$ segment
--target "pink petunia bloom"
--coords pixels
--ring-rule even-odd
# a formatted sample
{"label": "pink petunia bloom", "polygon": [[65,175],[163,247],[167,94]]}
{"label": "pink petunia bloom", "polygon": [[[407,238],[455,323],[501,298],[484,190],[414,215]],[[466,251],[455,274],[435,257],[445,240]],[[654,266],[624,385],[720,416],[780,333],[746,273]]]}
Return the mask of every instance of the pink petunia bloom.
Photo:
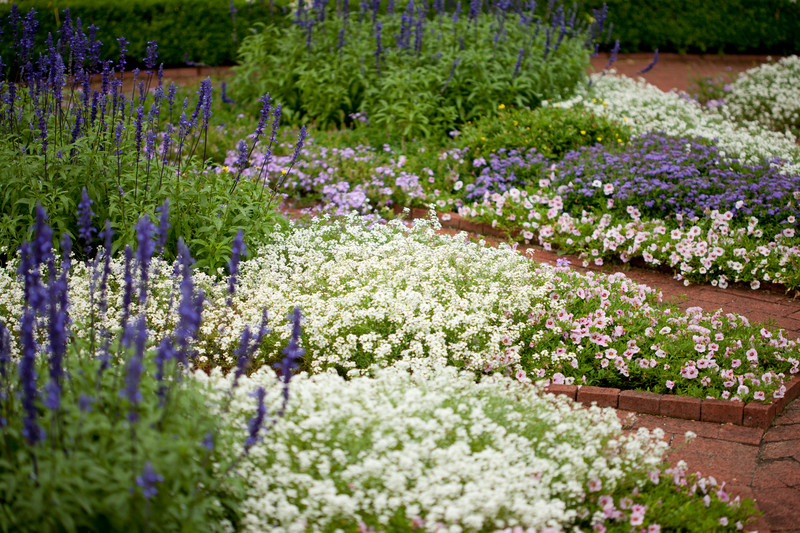
{"label": "pink petunia bloom", "polygon": [[674,387],[674,382],[670,380],[666,380],[666,382],[665,384],[668,389],[672,390]]}
{"label": "pink petunia bloom", "polygon": [[598,479],[594,478],[596,479],[591,479],[588,484],[588,488],[590,492],[597,492],[601,490],[602,486],[602,481]]}
{"label": "pink petunia bloom", "polygon": [[698,369],[694,366],[688,366],[681,369],[681,376],[687,379],[692,379],[698,377]]}

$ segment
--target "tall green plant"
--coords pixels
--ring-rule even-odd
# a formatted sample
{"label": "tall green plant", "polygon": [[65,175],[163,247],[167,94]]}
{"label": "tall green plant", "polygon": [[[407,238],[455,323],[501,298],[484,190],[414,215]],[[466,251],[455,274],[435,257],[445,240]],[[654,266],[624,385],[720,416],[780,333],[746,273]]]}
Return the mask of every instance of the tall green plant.
{"label": "tall green plant", "polygon": [[363,4],[360,14],[326,9],[323,5],[298,12],[296,24],[285,30],[265,26],[243,41],[232,87],[239,101],[253,102],[259,93],[267,92],[284,103],[284,113],[293,123],[314,123],[321,128],[351,126],[357,112],[388,139],[439,138],[455,126],[495,112],[500,103],[536,108],[544,100],[567,97],[587,70],[590,52],[589,47],[603,20],[597,20],[593,27],[562,7],[540,16],[527,5],[514,7],[510,1],[501,1],[482,13],[479,2],[471,5],[468,14],[448,13],[438,1],[433,6],[412,0],[402,12],[389,8],[385,14],[375,4],[369,9]]}

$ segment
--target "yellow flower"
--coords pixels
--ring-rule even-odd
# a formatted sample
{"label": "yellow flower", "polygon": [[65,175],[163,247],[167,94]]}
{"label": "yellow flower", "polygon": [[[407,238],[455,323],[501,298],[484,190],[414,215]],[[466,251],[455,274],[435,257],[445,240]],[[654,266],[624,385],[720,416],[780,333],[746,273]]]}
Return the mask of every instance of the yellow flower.
{"label": "yellow flower", "polygon": [[481,137],[481,139],[485,141],[487,139],[485,137]]}
{"label": "yellow flower", "polygon": [[287,172],[287,170],[282,170],[281,172],[284,176]]}
{"label": "yellow flower", "polygon": [[602,137],[597,137],[598,142],[599,141],[602,141]]}
{"label": "yellow flower", "polygon": [[586,134],[585,130],[581,130],[581,135],[585,135]]}
{"label": "yellow flower", "polygon": [[514,126],[517,126],[518,125],[518,121],[516,119],[514,122]]}
{"label": "yellow flower", "polygon": [[229,168],[226,164],[226,166],[223,166],[223,171],[228,172],[229,172]]}
{"label": "yellow flower", "polygon": [[506,106],[504,104],[500,104],[499,107],[500,110],[505,109]]}

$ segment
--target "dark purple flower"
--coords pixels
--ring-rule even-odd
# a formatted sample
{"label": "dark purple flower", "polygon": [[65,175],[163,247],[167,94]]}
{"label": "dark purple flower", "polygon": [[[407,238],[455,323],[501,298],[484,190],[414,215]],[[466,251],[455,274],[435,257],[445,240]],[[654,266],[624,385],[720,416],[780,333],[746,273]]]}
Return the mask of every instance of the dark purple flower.
{"label": "dark purple flower", "polygon": [[607,64],[603,70],[607,70],[616,62],[620,48],[620,43],[617,39],[613,48],[610,55],[609,60]]}
{"label": "dark purple flower", "polygon": [[142,495],[149,500],[156,496],[158,492],[156,485],[164,481],[164,477],[156,473],[150,461],[146,461],[142,474],[136,478],[136,485],[142,489]]}
{"label": "dark purple flower", "polygon": [[227,94],[227,83],[224,81],[222,81],[220,86],[221,90],[221,101],[226,104],[230,105],[234,105],[235,101],[230,98]]}
{"label": "dark purple flower", "polygon": [[378,73],[380,75],[381,57],[382,49],[381,38],[382,22],[378,21],[375,26],[376,46],[375,52],[376,60],[376,65]]}
{"label": "dark purple flower", "polygon": [[127,46],[129,43],[125,37],[116,38],[120,48],[119,69],[121,73],[125,73],[126,57],[126,52],[128,51]]}
{"label": "dark purple flower", "polygon": [[95,400],[94,397],[88,395],[84,393],[80,393],[78,400],[78,404],[79,408],[82,412],[92,412],[92,406]]}
{"label": "dark purple flower", "polygon": [[303,147],[305,140],[307,136],[307,132],[305,126],[302,126],[298,135],[298,140],[296,144],[290,164],[290,167],[293,167],[296,162]]}
{"label": "dark purple flower", "polygon": [[289,318],[292,322],[292,333],[289,343],[282,351],[284,357],[280,363],[276,363],[274,366],[283,382],[283,405],[279,414],[282,415],[284,409],[289,396],[289,390],[288,385],[295,369],[298,368],[298,360],[304,355],[305,351],[299,345],[302,332],[301,322],[303,318],[299,307],[295,307]]}
{"label": "dark purple flower", "polygon": [[20,339],[22,350],[19,366],[19,376],[21,387],[21,401],[24,412],[23,427],[22,434],[31,445],[44,439],[44,432],[37,422],[38,414],[36,404],[36,399],[38,395],[37,386],[37,375],[35,368],[37,348],[34,331],[35,325],[35,316],[32,308],[26,307],[23,313],[20,326]]}
{"label": "dark purple flower", "polygon": [[235,293],[236,277],[238,273],[238,268],[241,257],[247,254],[246,248],[243,237],[243,232],[240,228],[233,242],[231,258],[228,264],[229,268],[228,296],[227,305],[231,306],[231,296]]}
{"label": "dark purple flower", "polygon": [[209,451],[213,451],[214,447],[214,434],[210,431],[205,434],[201,444],[205,449]]}
{"label": "dark purple flower", "polygon": [[244,451],[247,454],[252,446],[261,441],[259,433],[263,426],[266,415],[266,407],[264,403],[265,395],[265,389],[259,386],[253,394],[257,401],[257,408],[255,416],[252,419],[248,420],[248,436],[245,442]]}
{"label": "dark purple flower", "polygon": [[266,125],[272,110],[271,105],[271,100],[268,93],[262,96],[260,100],[261,105],[259,121],[255,130],[254,135],[255,142],[263,136]]}
{"label": "dark purple flower", "polygon": [[210,121],[213,89],[210,78],[207,78],[201,82],[200,92],[202,101],[202,119],[203,117],[202,128],[207,128]]}
{"label": "dark purple flower", "polygon": [[[132,302],[133,287],[132,266],[133,253],[130,245],[126,245],[124,252],[124,279],[122,313],[121,326],[125,327],[130,314],[130,306]],[[105,253],[110,254],[110,252],[108,248]]]}
{"label": "dark purple flower", "polygon": [[520,70],[524,56],[524,52],[525,52],[524,48],[520,48],[518,54],[517,60],[515,66],[514,72],[513,73],[512,78],[516,78],[520,71]]}
{"label": "dark purple flower", "polygon": [[68,283],[67,279],[69,268],[69,254],[71,250],[71,244],[68,234],[64,234],[61,244],[64,257],[60,274],[56,277],[55,273],[51,271],[51,280],[49,288],[48,325],[50,359],[49,363],[50,369],[50,380],[46,387],[46,395],[44,401],[45,407],[52,410],[58,410],[60,406],[60,399],[63,376],[63,359],[66,349],[68,334],[67,328],[69,323],[69,316],[67,311],[69,303],[68,296]]}
{"label": "dark purple flower", "polygon": [[127,347],[133,347],[133,352],[127,359],[124,388],[119,392],[121,397],[127,399],[130,404],[128,420],[134,422],[138,420],[137,406],[142,400],[142,395],[140,389],[141,376],[144,371],[143,359],[147,336],[146,321],[144,315],[140,315],[135,321],[126,325],[122,337],[123,345]]}
{"label": "dark purple flower", "polygon": [[188,248],[179,236],[178,247],[178,262],[181,272],[180,292],[181,298],[178,308],[179,320],[174,332],[181,362],[185,364],[189,354],[189,342],[196,334],[200,327],[204,297],[202,291],[195,295],[192,268],[193,261]]}
{"label": "dark purple flower", "polygon": [[135,228],[136,232],[137,242],[136,259],[140,269],[140,281],[139,302],[144,303],[147,296],[148,270],[155,248],[153,237],[156,229],[148,215],[142,215],[139,220]]}
{"label": "dark purple flower", "polygon": [[156,248],[159,254],[163,253],[164,247],[167,241],[169,229],[169,199],[167,198],[161,206],[155,211],[160,214],[159,219],[159,224],[157,232],[157,237]]}
{"label": "dark purple flower", "polygon": [[11,335],[4,322],[0,321],[0,379],[6,379],[9,366],[11,362]]}
{"label": "dark purple flower", "polygon": [[469,19],[471,21],[473,20],[480,14],[482,6],[482,0],[470,0]]}
{"label": "dark purple flower", "polygon": [[241,175],[242,171],[246,169],[249,165],[249,148],[246,141],[242,139],[238,142],[237,149],[237,158],[234,166],[238,169],[237,176],[237,182]]}
{"label": "dark purple flower", "polygon": [[644,74],[648,72],[657,64],[658,60],[658,49],[654,49],[654,56],[652,62],[636,74],[639,75]]}
{"label": "dark purple flower", "polygon": [[262,341],[268,330],[267,324],[268,320],[268,315],[267,310],[265,307],[262,312],[262,319],[258,330],[254,337],[251,332],[249,326],[246,325],[240,337],[240,343],[234,353],[236,355],[237,365],[234,375],[234,380],[231,388],[236,388],[239,380],[249,367],[255,352],[260,346]]}
{"label": "dark purple flower", "polygon": [[148,70],[152,70],[155,66],[157,57],[157,50],[158,46],[156,41],[148,41],[146,48],[146,57],[144,58],[144,62],[145,66]]}
{"label": "dark purple flower", "polygon": [[96,214],[90,209],[93,202],[89,197],[85,185],[82,190],[81,201],[78,206],[78,222],[79,226],[78,235],[84,241],[86,245],[84,249],[87,254],[90,250],[92,241],[96,230],[93,226],[92,219]]}

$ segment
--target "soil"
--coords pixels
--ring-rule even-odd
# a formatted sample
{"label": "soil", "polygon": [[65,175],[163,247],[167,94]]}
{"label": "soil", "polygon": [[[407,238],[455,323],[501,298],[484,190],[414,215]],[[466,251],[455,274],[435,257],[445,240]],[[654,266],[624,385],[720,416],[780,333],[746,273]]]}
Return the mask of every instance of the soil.
{"label": "soil", "polygon": [[[776,61],[781,58],[762,55],[683,55],[674,53],[660,54],[657,63],[650,72],[640,75],[644,80],[666,92],[673,90],[688,91],[692,83],[700,78],[721,76],[729,74],[734,75],[772,60]],[[617,73],[636,78],[639,72],[652,62],[653,54],[638,53],[621,55],[612,67]],[[601,72],[608,63],[609,54],[603,53],[592,59],[593,72]]]}

